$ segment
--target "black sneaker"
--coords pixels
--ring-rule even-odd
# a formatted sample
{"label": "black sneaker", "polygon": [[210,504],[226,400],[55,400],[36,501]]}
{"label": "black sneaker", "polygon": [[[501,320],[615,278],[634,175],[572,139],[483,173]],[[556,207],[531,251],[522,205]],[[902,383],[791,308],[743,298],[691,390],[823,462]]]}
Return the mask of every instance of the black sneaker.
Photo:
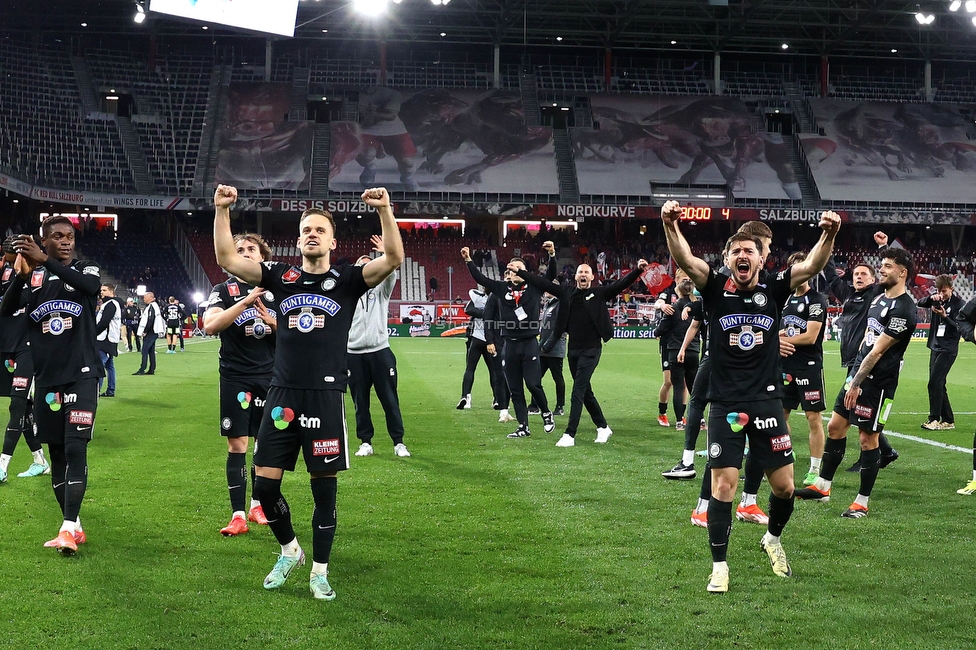
{"label": "black sneaker", "polygon": [[860,469],[859,461],[855,461],[853,465],[846,470],[846,472],[853,473],[859,473],[861,468]]}
{"label": "black sneaker", "polygon": [[104,392],[99,395],[99,397],[111,398],[115,397],[115,393],[113,392]]}
{"label": "black sneaker", "polygon": [[694,479],[696,475],[696,471],[694,465],[685,465],[680,462],[670,470],[662,473],[662,476],[671,480],[687,480]]}
{"label": "black sneaker", "polygon": [[548,412],[542,414],[542,418],[544,422],[544,431],[547,433],[552,433],[555,428],[554,416],[552,412],[548,410]]}
{"label": "black sneaker", "polygon": [[457,410],[464,410],[467,404],[467,400],[466,397],[462,397],[456,407]]}
{"label": "black sneaker", "polygon": [[535,406],[530,406],[528,409],[528,414],[531,415],[537,415],[541,414],[541,411],[539,407]]}
{"label": "black sneaker", "polygon": [[530,432],[527,426],[521,425],[512,433],[508,434],[507,438],[513,439],[518,438],[530,437]]}
{"label": "black sneaker", "polygon": [[879,469],[883,469],[899,458],[899,454],[896,449],[892,449],[890,454],[882,456],[879,462]]}
{"label": "black sneaker", "polygon": [[563,416],[565,415],[564,408],[561,406],[557,406],[553,412],[554,416]]}

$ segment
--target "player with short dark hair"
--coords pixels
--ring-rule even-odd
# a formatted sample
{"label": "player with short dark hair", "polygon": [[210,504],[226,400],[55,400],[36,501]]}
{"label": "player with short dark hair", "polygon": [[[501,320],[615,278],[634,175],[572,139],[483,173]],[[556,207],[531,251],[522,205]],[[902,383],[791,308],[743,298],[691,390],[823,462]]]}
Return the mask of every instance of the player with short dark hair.
{"label": "player with short dark hair", "polygon": [[[782,348],[784,343],[790,343],[793,349],[782,361],[784,392],[783,400],[784,412],[788,428],[791,412],[799,407],[803,410],[809,431],[810,468],[802,484],[811,486],[819,474],[825,441],[822,414],[825,409],[823,366],[823,342],[827,312],[827,300],[824,295],[812,289],[809,280],[796,288],[784,307],[781,317],[779,334]],[[801,251],[791,254],[786,265],[792,266],[806,259],[807,254]]]}
{"label": "player with short dark hair", "polygon": [[[854,366],[867,325],[868,311],[873,299],[885,290],[876,281],[876,269],[871,265],[862,262],[854,265],[850,273],[852,281],[850,285],[844,278],[844,272],[837,269],[832,256],[824,270],[830,291],[842,304],[842,313],[838,320],[841,331],[840,337],[841,365],[845,368],[846,376],[853,376],[855,370]],[[879,447],[883,455],[878,466],[882,469],[899,458],[899,453],[893,448],[883,432],[879,436]],[[878,230],[873,237],[881,254],[888,246],[888,236],[884,233]],[[846,471],[851,472],[860,472],[860,465],[856,462]]]}
{"label": "player with short dark hair", "polygon": [[8,317],[22,307],[22,295],[27,294],[28,335],[36,376],[35,400],[34,419],[39,440],[48,444],[52,468],[52,486],[63,515],[63,522],[57,537],[44,544],[70,556],[87,540],[79,516],[87,485],[87,446],[92,437],[97,407],[98,380],[104,373],[95,347],[95,307],[101,284],[99,267],[96,262],[75,260],[75,228],[65,216],[45,218],[41,228],[41,246],[29,235],[21,235],[14,245],[17,255],[14,265],[16,276],[4,295],[0,313]]}
{"label": "player with short dark hair", "polygon": [[332,266],[330,253],[336,248],[335,225],[330,212],[318,209],[306,210],[300,219],[298,245],[303,261],[300,267],[278,262],[256,262],[237,255],[230,229],[230,207],[237,199],[237,189],[219,184],[214,195],[215,209],[214,239],[217,262],[227,271],[242,280],[273,292],[278,299],[279,324],[272,380],[254,459],[256,476],[254,488],[282,554],[264,581],[265,589],[281,588],[291,571],[306,560],[295,534],[288,505],[280,490],[284,470],[294,471],[299,451],[303,453],[315,506],[312,517],[313,566],[308,587],[316,599],[333,600],[336,594],[328,582],[328,564],[336,530],[337,473],[350,467],[343,397],[348,379],[346,343],[358,299],[394,272],[404,259],[403,244],[385,188],[367,189],[361,199],[380,214],[385,253],[363,266]]}
{"label": "player with short dark hair", "polygon": [[[0,456],[0,483],[7,481],[9,463],[22,435],[33,456],[33,461],[26,471],[20,473],[17,477],[31,477],[50,473],[50,466],[45,457],[41,443],[37,439],[33,426],[33,362],[27,342],[27,316],[26,307],[17,310],[12,316],[0,316],[0,355],[3,361],[3,368],[0,372],[0,395],[10,397],[8,408],[9,415]],[[3,244],[2,275],[0,279],[0,295],[4,294],[16,277],[14,265],[17,255],[14,245],[18,237],[10,236]]]}
{"label": "player with short dark hair", "polygon": [[858,426],[860,446],[860,488],[854,502],[841,516],[856,519],[865,517],[868,513],[868,504],[878,475],[882,453],[879,447],[879,436],[890,414],[904,357],[917,322],[917,308],[906,287],[906,282],[914,273],[913,260],[903,248],[887,248],[883,255],[879,284],[883,290],[871,303],[867,316],[867,326],[852,373],[839,393],[829,422],[822,472],[813,485],[796,491],[797,498],[825,502],[829,501],[833,478],[845,454],[848,430],[851,425]]}
{"label": "player with short dark hair", "polygon": [[793,446],[783,418],[779,339],[777,329],[781,308],[790,292],[824,268],[841,221],[837,214],[824,212],[820,223],[823,233],[807,259],[759,283],[759,274],[765,262],[764,246],[759,238],[740,232],[729,238],[727,259],[730,274],[713,271],[705,261],[695,256],[677,226],[682,211],[676,201],[668,201],[661,210],[668,247],[675,260],[700,290],[709,324],[709,351],[712,358],[712,379],[708,396],[711,402],[708,427],[708,448],[713,482],[708,511],[708,529],[713,565],[707,591],[725,593],[729,586],[727,551],[732,519],[732,507],[747,436],[750,442],[750,456],[765,469],[771,488],[768,530],[760,541],[775,574],[783,578],[793,575],[780,539],[793,511]]}
{"label": "player with short dark hair", "polygon": [[[206,334],[219,334],[221,342],[219,354],[219,412],[221,433],[227,440],[227,456],[225,468],[232,513],[231,520],[220,532],[223,536],[235,536],[248,532],[248,521],[261,525],[268,523],[260,503],[254,495],[255,472],[252,461],[250,473],[252,495],[247,513],[245,509],[247,488],[246,455],[249,438],[257,438],[259,426],[264,414],[274,360],[277,323],[277,295],[233,277],[213,287],[203,319]],[[260,235],[242,232],[233,238],[238,256],[260,263],[271,260],[271,249]]]}

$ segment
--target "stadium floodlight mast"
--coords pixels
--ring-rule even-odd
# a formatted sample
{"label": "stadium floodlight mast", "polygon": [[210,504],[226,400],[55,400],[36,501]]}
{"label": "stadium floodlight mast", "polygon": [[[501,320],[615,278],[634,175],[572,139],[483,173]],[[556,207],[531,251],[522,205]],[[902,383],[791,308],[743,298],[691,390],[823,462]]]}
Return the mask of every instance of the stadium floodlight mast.
{"label": "stadium floodlight mast", "polygon": [[142,24],[146,19],[146,15],[145,10],[140,3],[137,2],[135,3],[137,12],[133,17],[134,22],[137,24]]}
{"label": "stadium floodlight mast", "polygon": [[921,25],[928,25],[932,24],[935,20],[935,14],[927,14],[927,15],[920,11],[915,13],[915,18],[917,22]]}
{"label": "stadium floodlight mast", "polygon": [[949,5],[948,9],[952,12],[957,12],[962,5],[962,0],[952,0]]}

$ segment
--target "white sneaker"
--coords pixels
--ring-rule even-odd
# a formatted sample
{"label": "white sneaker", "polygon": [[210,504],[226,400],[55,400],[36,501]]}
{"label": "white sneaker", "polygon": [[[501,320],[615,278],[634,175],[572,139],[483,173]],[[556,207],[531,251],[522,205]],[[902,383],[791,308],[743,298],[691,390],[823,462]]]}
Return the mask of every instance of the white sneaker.
{"label": "white sneaker", "polygon": [[575,446],[575,438],[568,434],[563,434],[562,436],[555,444],[556,447],[571,447]]}
{"label": "white sneaker", "polygon": [[608,425],[607,427],[597,428],[597,435],[594,443],[600,444],[607,443],[613,432]]}
{"label": "white sneaker", "polygon": [[411,455],[404,443],[400,443],[394,446],[394,452],[396,456],[401,457],[410,457]]}
{"label": "white sneaker", "polygon": [[369,443],[362,443],[359,448],[355,455],[361,457],[373,455],[374,451],[372,445]]}
{"label": "white sneaker", "polygon": [[509,414],[509,409],[502,409],[499,414],[498,422],[503,423],[515,421],[515,418]]}
{"label": "white sneaker", "polygon": [[472,405],[471,394],[467,394],[465,397],[466,399],[466,403],[464,407],[464,409],[471,409]]}

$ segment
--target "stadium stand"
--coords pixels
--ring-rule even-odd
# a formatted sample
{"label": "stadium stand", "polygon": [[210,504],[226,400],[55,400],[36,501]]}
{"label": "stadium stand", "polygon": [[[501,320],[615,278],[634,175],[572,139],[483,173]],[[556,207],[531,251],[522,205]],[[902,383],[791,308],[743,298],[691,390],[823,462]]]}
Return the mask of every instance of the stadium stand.
{"label": "stadium stand", "polygon": [[34,46],[3,39],[0,43],[0,59],[3,63],[4,74],[0,76],[0,166],[18,178],[47,187],[70,190],[124,193],[133,191],[133,180],[125,159],[121,138],[113,115],[84,111],[66,48],[48,45]]}
{"label": "stadium stand", "polygon": [[99,235],[88,235],[78,241],[77,248],[80,256],[95,260],[110,274],[126,287],[133,291],[138,285],[145,285],[148,291],[153,291],[158,297],[175,295],[188,304],[193,289],[189,279],[175,251],[169,243],[162,242],[156,237],[141,233],[117,234],[109,232]]}
{"label": "stadium stand", "polygon": [[132,122],[136,127],[149,167],[156,191],[162,195],[189,196],[193,184],[204,126],[215,62],[211,56],[158,55],[152,70],[147,59],[141,55],[100,49],[85,52],[94,83],[103,91],[129,91],[134,99]]}

